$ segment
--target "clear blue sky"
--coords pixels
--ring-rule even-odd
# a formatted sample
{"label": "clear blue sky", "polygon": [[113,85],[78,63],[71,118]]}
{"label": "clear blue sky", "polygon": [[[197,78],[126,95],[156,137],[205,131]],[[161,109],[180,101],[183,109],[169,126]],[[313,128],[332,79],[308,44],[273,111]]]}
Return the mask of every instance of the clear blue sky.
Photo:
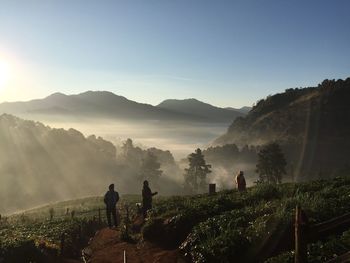
{"label": "clear blue sky", "polygon": [[108,90],[137,101],[156,104],[166,98],[186,98],[193,97],[220,106],[237,106],[250,105],[260,98],[292,87],[309,86],[315,85],[326,78],[347,78],[350,74],[350,1],[323,1],[319,0],[307,1],[259,0],[255,1],[153,0],[102,1],[80,0],[0,0],[0,62],[6,65],[6,80],[0,81],[0,100],[21,100],[47,96],[55,91],[70,94],[91,90]]}

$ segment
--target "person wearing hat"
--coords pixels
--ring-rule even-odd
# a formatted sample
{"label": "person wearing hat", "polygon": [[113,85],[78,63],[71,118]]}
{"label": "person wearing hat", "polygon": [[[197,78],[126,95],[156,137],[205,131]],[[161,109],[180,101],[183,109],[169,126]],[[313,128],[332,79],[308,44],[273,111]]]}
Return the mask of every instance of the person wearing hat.
{"label": "person wearing hat", "polygon": [[118,201],[119,201],[119,194],[114,189],[114,184],[110,184],[109,186],[109,190],[106,193],[104,197],[104,202],[106,206],[107,218],[108,224],[111,229],[112,227],[112,224],[111,217],[113,217],[113,221],[114,225],[113,226],[116,227],[118,226],[117,217],[117,210],[116,206]]}
{"label": "person wearing hat", "polygon": [[143,217],[145,218],[148,210],[152,209],[152,198],[153,196],[158,194],[158,192],[156,192],[152,193],[151,188],[150,190],[149,184],[147,180],[146,179],[143,183],[142,196],[142,205]]}
{"label": "person wearing hat", "polygon": [[235,180],[237,187],[238,191],[241,192],[246,191],[246,182],[243,171],[240,171],[236,177]]}

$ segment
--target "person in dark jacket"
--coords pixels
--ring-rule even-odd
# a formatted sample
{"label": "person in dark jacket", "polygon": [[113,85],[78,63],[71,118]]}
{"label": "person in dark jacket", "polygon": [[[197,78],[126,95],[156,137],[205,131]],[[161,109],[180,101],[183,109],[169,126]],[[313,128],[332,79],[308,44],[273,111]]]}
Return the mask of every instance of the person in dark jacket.
{"label": "person in dark jacket", "polygon": [[148,210],[152,209],[152,198],[153,196],[158,194],[158,192],[156,192],[152,193],[151,188],[150,190],[149,184],[147,180],[146,179],[143,183],[142,196],[142,203],[143,217],[145,218]]}
{"label": "person in dark jacket", "polygon": [[116,207],[117,203],[119,200],[119,194],[114,189],[114,184],[110,184],[112,185],[109,185],[109,191],[107,191],[104,197],[104,202],[106,205],[107,219],[109,227],[112,228],[111,215],[113,218],[113,222],[115,227],[117,227],[118,224],[117,219],[117,214]]}

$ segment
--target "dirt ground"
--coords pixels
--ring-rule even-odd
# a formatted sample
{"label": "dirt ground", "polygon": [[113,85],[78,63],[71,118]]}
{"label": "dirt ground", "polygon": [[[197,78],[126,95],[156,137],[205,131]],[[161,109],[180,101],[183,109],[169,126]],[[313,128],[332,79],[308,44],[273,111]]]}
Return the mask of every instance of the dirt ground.
{"label": "dirt ground", "polygon": [[96,233],[89,246],[84,250],[86,254],[90,255],[88,262],[95,263],[124,263],[124,250],[126,254],[126,263],[184,263],[185,261],[181,258],[178,250],[165,250],[153,244],[146,242],[135,244],[124,242],[120,240],[120,232],[116,230],[112,230],[108,228],[105,228]]}

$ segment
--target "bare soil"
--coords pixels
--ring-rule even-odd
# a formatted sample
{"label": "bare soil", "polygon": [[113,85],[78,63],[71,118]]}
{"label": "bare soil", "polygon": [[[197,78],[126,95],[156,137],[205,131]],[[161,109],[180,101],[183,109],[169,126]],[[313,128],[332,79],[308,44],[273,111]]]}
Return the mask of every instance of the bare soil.
{"label": "bare soil", "polygon": [[95,263],[124,263],[124,250],[126,254],[126,263],[184,263],[185,261],[181,257],[178,249],[166,250],[146,241],[140,242],[136,244],[125,242],[120,239],[120,232],[117,230],[113,230],[108,228],[104,228],[96,233],[95,237],[91,241],[89,246],[84,251],[90,255],[88,262]]}

